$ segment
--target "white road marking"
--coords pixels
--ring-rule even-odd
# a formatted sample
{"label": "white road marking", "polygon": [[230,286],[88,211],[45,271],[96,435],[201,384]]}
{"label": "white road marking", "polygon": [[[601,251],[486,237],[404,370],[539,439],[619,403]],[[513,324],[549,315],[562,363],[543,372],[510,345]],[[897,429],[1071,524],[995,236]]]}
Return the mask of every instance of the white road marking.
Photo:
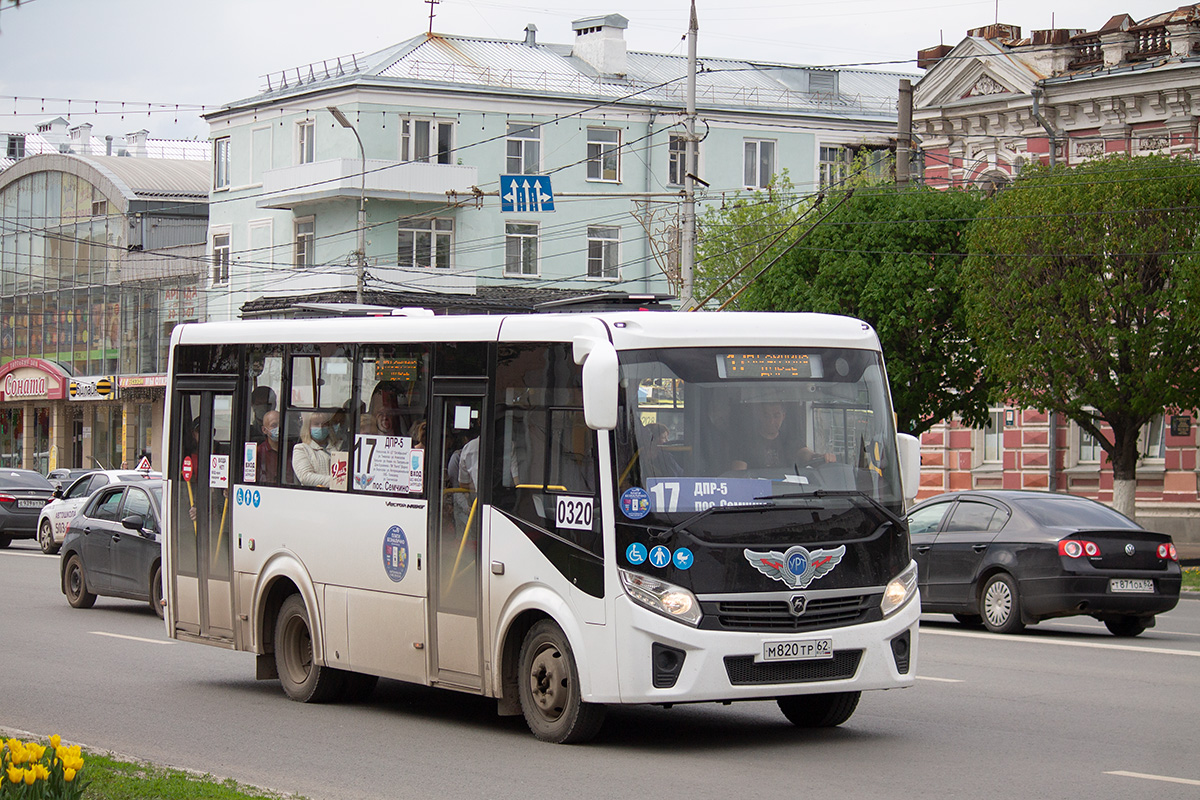
{"label": "white road marking", "polygon": [[176,643],[171,640],[166,640],[152,639],[99,631],[91,631],[90,633],[96,635],[154,644],[171,645]]}
{"label": "white road marking", "polygon": [[1200,786],[1200,780],[1189,779],[1126,771],[1107,771],[1103,774],[1118,776],[1136,778],[1155,781],[1196,786]]}
{"label": "white road marking", "polygon": [[1016,636],[977,632],[940,630],[929,629],[920,631],[920,636],[944,636],[1001,640],[1006,642],[1044,644],[1093,649],[1114,650],[1144,653],[1176,655],[1189,657],[1200,658],[1200,651],[1186,650],[1129,645],[1111,644],[1096,642],[1084,642],[1041,636]]}
{"label": "white road marking", "polygon": [[[1107,630],[1102,624],[1098,623],[1094,625],[1072,624],[1059,623],[1057,622],[1043,629],[1050,630],[1055,630],[1065,628],[1095,632],[1103,632]],[[1196,637],[1200,637],[1200,633],[1187,632],[1166,630],[1156,626],[1152,631],[1159,634],[1168,634],[1173,636]]]}
{"label": "white road marking", "polygon": [[58,555],[45,554],[40,552],[41,551],[35,552],[7,551],[2,554],[6,556],[29,557],[44,558],[59,558]]}
{"label": "white road marking", "polygon": [[960,683],[965,681],[958,679],[952,679],[918,675],[915,679],[920,680],[948,683]]}

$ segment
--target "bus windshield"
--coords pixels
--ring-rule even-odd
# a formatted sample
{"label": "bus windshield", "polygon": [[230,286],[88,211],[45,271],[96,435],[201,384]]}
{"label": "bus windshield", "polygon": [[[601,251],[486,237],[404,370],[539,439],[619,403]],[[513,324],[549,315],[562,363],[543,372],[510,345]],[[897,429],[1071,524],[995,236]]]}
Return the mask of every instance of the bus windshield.
{"label": "bus windshield", "polygon": [[621,516],[648,524],[676,524],[687,515],[730,507],[769,507],[800,498],[851,497],[899,511],[903,508],[892,411],[880,355],[875,351],[833,348],[674,348],[622,352],[620,359],[621,409],[616,434],[617,503]]}

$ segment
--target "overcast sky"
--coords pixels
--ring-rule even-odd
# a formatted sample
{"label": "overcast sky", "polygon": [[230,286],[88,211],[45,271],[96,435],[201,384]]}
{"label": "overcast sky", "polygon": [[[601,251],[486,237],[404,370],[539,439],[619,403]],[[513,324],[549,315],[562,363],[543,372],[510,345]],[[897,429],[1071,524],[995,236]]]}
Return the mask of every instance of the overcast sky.
{"label": "overcast sky", "polygon": [[[259,93],[265,74],[337,56],[372,53],[428,30],[428,0],[50,0],[0,0],[0,131],[30,131],[38,120],[70,114],[71,123],[92,122],[95,134],[119,136],[146,127],[154,138],[207,138],[207,127],[192,110],[146,113],[146,103],[217,106]],[[967,29],[1000,20],[1028,31],[1053,27],[1096,29],[1112,16],[1124,12],[1139,20],[1177,6],[1150,0],[965,0],[697,0],[700,55],[819,65],[875,65],[881,69],[917,72],[913,59],[918,48],[961,41]],[[520,40],[526,23],[536,23],[540,42],[570,43],[573,19],[616,12],[631,20],[625,36],[632,50],[686,54],[688,0],[554,0],[438,0],[433,28],[441,33]],[[105,105],[97,115],[95,101],[127,102],[127,111]]]}

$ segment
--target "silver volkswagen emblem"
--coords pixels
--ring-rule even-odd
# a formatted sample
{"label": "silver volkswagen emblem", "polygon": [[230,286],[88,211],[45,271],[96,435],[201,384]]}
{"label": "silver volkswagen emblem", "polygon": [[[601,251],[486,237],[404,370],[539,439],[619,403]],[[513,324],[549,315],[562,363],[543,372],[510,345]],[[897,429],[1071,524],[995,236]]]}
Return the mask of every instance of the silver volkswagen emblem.
{"label": "silver volkswagen emblem", "polygon": [[1132,557],[1135,553],[1135,546],[1131,543],[1127,543],[1124,548],[1126,555]]}
{"label": "silver volkswagen emblem", "polygon": [[806,605],[807,601],[805,595],[793,595],[790,600],[790,610],[793,615],[797,617],[803,615],[806,609]]}

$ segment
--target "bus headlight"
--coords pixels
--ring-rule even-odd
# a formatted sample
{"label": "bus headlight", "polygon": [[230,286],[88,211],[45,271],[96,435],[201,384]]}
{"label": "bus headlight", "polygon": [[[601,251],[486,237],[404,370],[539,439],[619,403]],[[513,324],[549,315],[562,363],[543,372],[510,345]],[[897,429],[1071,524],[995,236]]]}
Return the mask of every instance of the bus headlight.
{"label": "bus headlight", "polygon": [[911,562],[909,566],[899,575],[888,583],[881,602],[881,607],[884,617],[888,616],[900,608],[915,594],[917,585],[917,566],[915,562]]}
{"label": "bus headlight", "polygon": [[693,593],[686,589],[639,573],[619,569],[618,571],[625,591],[634,601],[655,612],[696,627],[702,616],[699,603]]}

